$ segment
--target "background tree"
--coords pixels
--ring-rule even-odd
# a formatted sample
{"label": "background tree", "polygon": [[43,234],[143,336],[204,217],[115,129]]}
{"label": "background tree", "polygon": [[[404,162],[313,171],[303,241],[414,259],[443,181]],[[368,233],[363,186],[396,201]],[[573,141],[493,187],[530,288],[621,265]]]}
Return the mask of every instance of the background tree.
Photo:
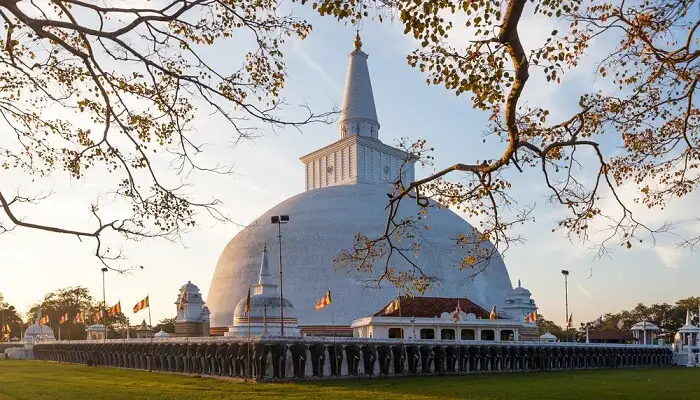
{"label": "background tree", "polygon": [[106,324],[108,330],[107,334],[109,338],[127,338],[127,328],[130,322],[127,318],[123,313],[118,313],[112,316],[107,316],[104,321],[100,321],[99,323]]}
{"label": "background tree", "polygon": [[[128,240],[159,236],[173,239],[194,225],[197,210],[222,222],[229,219],[218,211],[216,199],[195,199],[184,191],[190,171],[230,174],[230,166],[208,164],[195,157],[203,151],[206,137],[193,137],[192,124],[198,114],[216,114],[229,124],[225,129],[233,143],[256,136],[261,128],[271,130],[287,126],[297,128],[307,123],[326,120],[327,114],[317,115],[310,112],[296,120],[282,119],[279,114],[285,77],[282,45],[287,38],[304,39],[312,26],[291,16],[277,15],[278,3],[270,0],[172,0],[152,1],[137,7],[109,1],[56,0],[48,2],[0,0],[0,16],[4,22],[0,51],[3,73],[0,88],[0,119],[3,123],[0,144],[0,168],[16,170],[30,181],[56,174],[85,181],[95,177],[92,170],[102,174],[98,185],[106,190],[92,202],[87,212],[93,225],[77,226],[54,226],[22,213],[22,204],[44,201],[47,194],[15,192],[15,188],[0,185],[0,233],[17,228],[35,229],[95,240],[95,253],[107,266],[116,266],[108,262],[122,257],[122,252],[101,243],[105,234],[115,233]],[[223,68],[215,67],[220,53],[207,51],[208,46],[225,42],[241,50],[239,63],[228,59]],[[236,52],[225,52],[233,58]],[[103,179],[107,171],[111,179]]]}
{"label": "background tree", "polygon": [[[83,287],[78,286],[59,289],[54,292],[48,292],[39,303],[31,307],[27,314],[32,323],[36,323],[35,318],[38,307],[42,309],[42,315],[48,315],[50,319],[50,326],[54,332],[55,337],[58,338],[58,333],[59,319],[63,314],[68,313],[68,321],[61,325],[61,339],[72,339],[76,340],[85,338],[85,330],[89,325],[97,322],[95,318],[96,313],[102,309],[102,302],[93,298],[88,289]],[[126,318],[122,313],[120,315],[106,318],[107,327],[112,330],[121,326],[126,323]],[[85,318],[84,323],[74,323],[74,317],[79,312],[84,312]]]}
{"label": "background tree", "polygon": [[162,330],[165,332],[170,333],[174,333],[175,331],[175,327],[174,325],[176,318],[174,317],[170,318],[167,318],[161,319],[157,325],[153,328],[154,333],[156,333]]}
{"label": "background tree", "polygon": [[656,336],[668,343],[672,341],[674,336],[678,329],[684,325],[686,320],[686,314],[688,310],[695,315],[691,321],[693,324],[700,324],[697,315],[699,311],[700,301],[700,297],[690,297],[676,301],[672,306],[666,303],[658,304],[654,304],[647,306],[642,303],[638,303],[632,310],[623,310],[617,313],[606,313],[602,316],[602,323],[598,320],[590,321],[582,323],[578,333],[578,337],[585,339],[585,325],[589,324],[589,330],[612,329],[617,329],[618,321],[623,320],[623,326],[622,330],[627,331],[635,324],[642,321],[646,321],[656,324],[660,329]]}
{"label": "background tree", "polygon": [[[2,293],[0,293],[0,315],[2,315],[2,320],[0,320],[0,332],[6,323],[9,327],[9,332],[6,332],[6,339],[8,340],[14,338],[21,338],[23,326],[24,324],[22,319],[14,306],[6,302]],[[0,341],[3,341],[3,335],[0,333]]]}
{"label": "background tree", "polygon": [[556,339],[562,340],[566,340],[566,332],[562,328],[552,321],[545,318],[544,315],[537,313],[537,321],[538,331],[542,334],[548,332],[552,334],[558,338]]}
{"label": "background tree", "polygon": [[[548,187],[550,203],[561,206],[563,214],[552,227],[573,239],[588,243],[594,231],[600,255],[607,254],[615,243],[629,249],[634,243],[668,230],[671,225],[647,226],[630,209],[631,200],[662,209],[672,200],[694,192],[700,182],[700,133],[696,100],[700,66],[698,7],[696,0],[649,0],[641,2],[606,0],[460,0],[455,2],[438,0],[299,0],[312,5],[320,14],[355,23],[377,16],[380,21],[387,16],[404,27],[404,34],[415,37],[418,48],[407,56],[408,64],[427,75],[427,84],[438,85],[457,95],[470,94],[471,106],[488,114],[490,123],[482,129],[485,135],[502,143],[502,151],[476,160],[463,160],[406,185],[397,182],[389,200],[388,220],[383,233],[367,236],[359,232],[354,248],[341,254],[337,260],[341,266],[372,272],[376,279],[421,292],[436,279],[423,273],[413,255],[419,248],[416,231],[427,227],[421,215],[439,203],[453,208],[478,221],[478,228],[454,238],[456,244],[464,253],[459,267],[475,275],[487,267],[491,256],[520,240],[512,226],[531,220],[532,205],[519,204],[510,194],[519,174],[533,169]],[[579,67],[584,59],[597,65],[596,86],[604,87],[570,100],[577,108],[573,113],[553,120],[551,109],[532,102],[525,103],[523,94],[537,89],[528,83],[532,74],[543,74],[549,85],[560,85],[562,76]],[[549,18],[557,29],[540,42],[524,44],[520,23],[525,15]],[[404,146],[423,164],[433,163],[432,149],[422,139]],[[420,216],[398,218],[397,210],[402,201],[415,201],[423,210]],[[616,45],[594,60],[589,54],[594,42]],[[466,40],[455,42],[447,39],[455,34],[455,20],[464,22]],[[637,185],[637,194],[633,200],[622,197],[618,191],[623,184]],[[698,236],[685,237],[682,244],[693,247],[700,241]],[[408,268],[400,267],[392,258],[408,261]],[[612,206],[603,206],[602,197],[612,198]],[[470,127],[459,131],[469,135],[478,134]],[[382,268],[376,269],[374,262],[384,257]],[[607,141],[620,149],[604,146]]]}

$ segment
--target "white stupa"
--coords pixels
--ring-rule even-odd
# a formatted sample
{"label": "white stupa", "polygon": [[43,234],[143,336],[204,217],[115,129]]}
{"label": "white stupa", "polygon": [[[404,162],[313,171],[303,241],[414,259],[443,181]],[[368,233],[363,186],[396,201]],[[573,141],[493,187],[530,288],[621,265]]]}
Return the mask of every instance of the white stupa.
{"label": "white stupa", "polygon": [[[354,271],[337,271],[334,260],[342,251],[353,248],[356,233],[375,235],[381,232],[386,222],[388,198],[391,183],[400,178],[407,182],[415,179],[413,162],[403,150],[382,143],[367,62],[367,56],[358,35],[355,40],[355,50],[350,53],[341,113],[338,125],[340,139],[301,158],[305,166],[305,192],[283,201],[252,222],[231,240],[221,254],[208,293],[207,303],[211,309],[211,327],[230,327],[238,313],[234,311],[247,294],[250,282],[255,282],[260,251],[265,242],[274,243],[269,249],[270,260],[279,260],[278,226],[270,223],[272,216],[289,215],[290,222],[282,226],[283,287],[285,296],[293,305],[298,322],[303,331],[304,326],[331,326],[333,315],[335,325],[348,327],[354,319],[370,315],[397,295],[391,284],[370,288],[366,284],[367,274]],[[504,300],[513,290],[507,270],[500,256],[495,254],[486,270],[474,279],[468,279],[468,272],[459,270],[460,261],[465,255],[464,250],[457,248],[454,239],[457,235],[475,233],[475,228],[449,209],[430,207],[426,221],[430,228],[419,232],[420,253],[415,261],[428,274],[434,274],[441,282],[428,292],[426,296],[457,298],[466,297],[486,309],[503,305]],[[332,313],[327,310],[316,311],[313,304],[330,288],[332,295]],[[419,215],[421,209],[408,199],[402,203],[398,213],[399,218]],[[391,260],[397,268],[408,269],[408,265],[397,257]],[[381,261],[375,267],[381,269]]]}
{"label": "white stupa", "polygon": [[683,344],[693,347],[698,346],[700,347],[700,328],[692,324],[691,312],[687,309],[686,315],[686,319],[685,323],[677,332]]}
{"label": "white stupa", "polygon": [[40,341],[51,341],[55,340],[54,334],[52,329],[48,326],[35,323],[27,328],[24,333],[24,339],[23,339],[25,343],[34,343]]}
{"label": "white stupa", "polygon": [[169,338],[169,334],[161,329],[161,330],[153,335],[154,338],[159,339],[165,339]]}
{"label": "white stupa", "polygon": [[55,340],[55,337],[53,331],[50,327],[39,322],[42,320],[42,311],[39,307],[36,312],[36,316],[35,323],[27,328],[24,332],[23,339],[24,343],[28,344],[32,344],[41,341],[51,341]]}
{"label": "white stupa", "polygon": [[543,342],[555,342],[557,341],[557,337],[551,333],[549,332],[545,332],[545,333],[540,336],[539,335],[539,340]]}
{"label": "white stupa", "polygon": [[234,311],[233,324],[225,336],[233,336],[281,336],[280,315],[280,304],[284,304],[284,336],[300,336],[293,304],[285,298],[281,301],[277,290],[278,286],[274,281],[269,269],[267,244],[265,243],[263,248],[257,284],[251,288],[250,309],[247,315],[245,311],[247,300],[247,295],[238,302]]}

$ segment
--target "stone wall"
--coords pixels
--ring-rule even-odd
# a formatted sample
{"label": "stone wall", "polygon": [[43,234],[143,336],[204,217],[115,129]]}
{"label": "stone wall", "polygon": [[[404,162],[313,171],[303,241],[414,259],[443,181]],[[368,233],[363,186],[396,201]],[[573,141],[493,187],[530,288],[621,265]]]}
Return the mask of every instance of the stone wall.
{"label": "stone wall", "polygon": [[360,339],[305,338],[297,340],[255,337],[251,338],[179,338],[144,340],[109,340],[102,342],[67,341],[38,344],[34,346],[34,358],[43,360],[113,367],[249,378],[261,380],[339,377],[359,377],[400,375],[465,374],[484,372],[498,372],[656,366],[672,365],[672,353],[669,347],[654,346],[564,343],[512,342],[474,342],[376,340]]}

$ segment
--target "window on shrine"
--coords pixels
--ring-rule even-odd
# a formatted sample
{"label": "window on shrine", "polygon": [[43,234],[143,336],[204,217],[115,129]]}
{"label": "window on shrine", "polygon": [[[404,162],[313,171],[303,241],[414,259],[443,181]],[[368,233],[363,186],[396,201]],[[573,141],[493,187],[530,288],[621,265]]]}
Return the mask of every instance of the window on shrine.
{"label": "window on shrine", "polygon": [[435,339],[435,333],[434,329],[421,329],[420,332],[420,339]]}
{"label": "window on shrine", "polygon": [[474,329],[462,329],[461,332],[461,340],[476,340],[476,337]]}
{"label": "window on shrine", "polygon": [[442,329],[440,333],[441,339],[444,340],[455,340],[455,331],[452,329]]}
{"label": "window on shrine", "polygon": [[502,330],[500,333],[500,340],[503,341],[514,341],[514,331],[510,330]]}
{"label": "window on shrine", "polygon": [[391,338],[402,338],[403,336],[403,329],[401,328],[389,328],[388,337]]}
{"label": "window on shrine", "polygon": [[482,330],[481,333],[481,340],[486,341],[494,341],[495,339],[495,335],[493,330]]}

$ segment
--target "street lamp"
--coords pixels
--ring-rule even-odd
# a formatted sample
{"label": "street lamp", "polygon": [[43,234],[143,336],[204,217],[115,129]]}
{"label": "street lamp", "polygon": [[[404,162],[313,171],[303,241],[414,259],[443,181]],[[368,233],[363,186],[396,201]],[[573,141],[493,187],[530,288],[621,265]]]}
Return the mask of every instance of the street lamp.
{"label": "street lamp", "polygon": [[102,268],[101,268],[103,284],[103,312],[102,319],[104,335],[103,340],[103,344],[106,340],[107,335],[106,318],[106,300],[105,279],[105,274],[108,270],[108,268],[104,267]]}
{"label": "street lamp", "polygon": [[569,327],[569,323],[568,298],[568,279],[569,271],[567,270],[561,270],[562,275],[564,276],[565,284],[565,311],[566,313],[565,317],[566,329],[568,333]]}
{"label": "street lamp", "polygon": [[283,278],[282,255],[282,244],[281,225],[289,222],[289,215],[279,215],[277,216],[271,216],[271,223],[278,225],[279,254],[279,262],[280,284],[280,336],[284,337],[284,314],[283,307],[284,309],[283,296]]}

